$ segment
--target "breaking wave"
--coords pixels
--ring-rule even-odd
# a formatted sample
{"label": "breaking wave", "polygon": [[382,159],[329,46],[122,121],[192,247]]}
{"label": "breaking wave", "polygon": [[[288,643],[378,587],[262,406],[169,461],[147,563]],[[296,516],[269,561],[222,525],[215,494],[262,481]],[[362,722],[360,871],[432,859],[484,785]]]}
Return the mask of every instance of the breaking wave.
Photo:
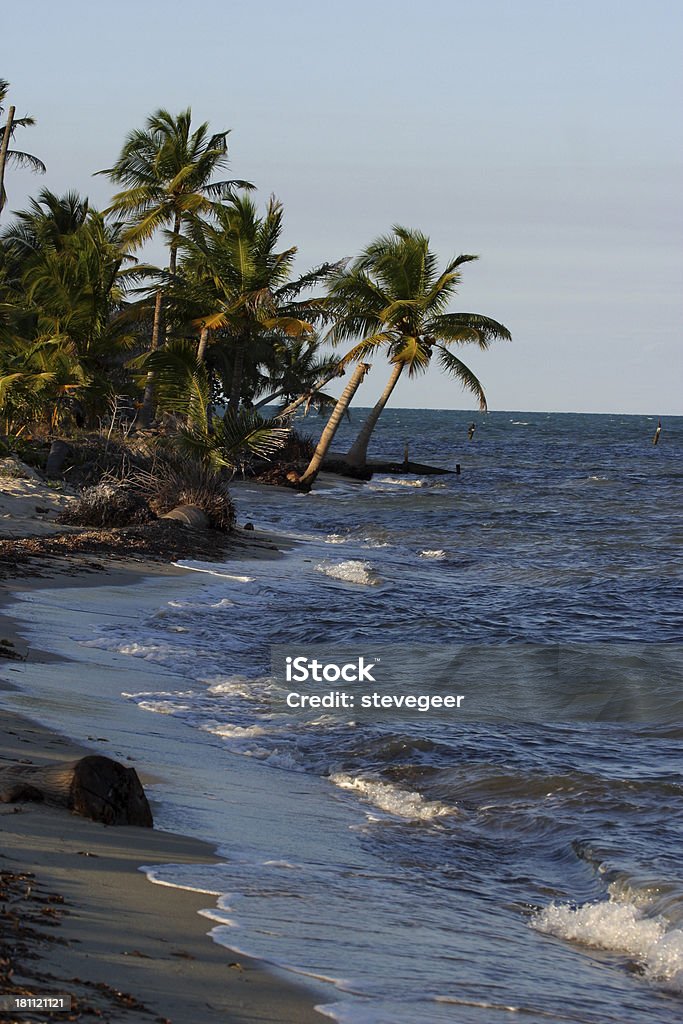
{"label": "breaking wave", "polygon": [[359,796],[384,812],[406,819],[416,821],[428,821],[458,813],[456,809],[439,801],[428,801],[418,793],[398,787],[387,782],[340,773],[334,773],[329,776],[330,782],[342,789],[356,792]]}
{"label": "breaking wave", "polygon": [[371,586],[380,584],[382,580],[374,570],[370,563],[358,560],[349,560],[338,563],[321,563],[316,566],[316,570],[332,578],[353,584]]}

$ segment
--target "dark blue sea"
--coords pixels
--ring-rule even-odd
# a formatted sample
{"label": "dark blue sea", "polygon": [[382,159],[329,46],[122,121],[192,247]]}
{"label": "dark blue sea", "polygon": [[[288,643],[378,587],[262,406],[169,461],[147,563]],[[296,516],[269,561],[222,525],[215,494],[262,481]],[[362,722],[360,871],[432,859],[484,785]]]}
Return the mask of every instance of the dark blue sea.
{"label": "dark blue sea", "polygon": [[[324,474],[310,496],[237,481],[234,490],[241,521],[286,537],[287,551],[278,559],[192,564],[208,573],[188,597],[180,594],[130,631],[107,628],[96,644],[141,658],[159,669],[159,687],[126,695],[142,716],[170,715],[195,731],[198,761],[209,771],[217,744],[250,763],[277,793],[286,823],[245,836],[220,809],[232,779],[216,775],[210,835],[221,843],[228,863],[209,869],[167,869],[156,877],[222,893],[213,915],[218,940],[315,979],[320,1003],[336,1020],[376,1024],[486,1024],[497,1021],[668,1024],[683,1019],[683,635],[683,418],[664,418],[660,443],[652,445],[657,416],[386,410],[370,456],[401,461],[406,441],[413,459],[461,472],[440,476],[379,473],[367,484]],[[464,693],[467,713],[356,714],[322,709],[293,714],[286,705],[287,682],[272,674],[271,648],[395,657],[385,692]],[[344,452],[363,418],[356,410],[333,446]],[[294,810],[303,792],[315,813],[304,822]],[[321,421],[309,417],[299,428],[316,436]],[[182,673],[183,686],[167,684],[165,669]]]}

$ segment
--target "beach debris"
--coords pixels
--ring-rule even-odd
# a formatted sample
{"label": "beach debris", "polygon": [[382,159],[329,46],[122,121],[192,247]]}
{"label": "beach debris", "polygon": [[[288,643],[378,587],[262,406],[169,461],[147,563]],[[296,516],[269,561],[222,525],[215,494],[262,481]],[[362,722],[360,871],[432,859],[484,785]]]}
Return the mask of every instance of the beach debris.
{"label": "beach debris", "polygon": [[108,825],[133,825],[153,828],[153,817],[146,795],[135,770],[104,756],[90,755],[75,761],[63,762],[42,767],[15,765],[0,768],[0,802],[41,801],[54,805],[66,807],[77,814]]}
{"label": "beach debris", "polygon": [[58,518],[59,523],[76,526],[118,527],[148,522],[155,518],[143,498],[124,481],[109,480],[85,488],[76,499],[65,508]]}
{"label": "beach debris", "polygon": [[13,641],[6,639],[0,639],[0,658],[4,658],[8,660],[18,660],[22,661],[26,660],[26,654],[23,654],[17,650]]}

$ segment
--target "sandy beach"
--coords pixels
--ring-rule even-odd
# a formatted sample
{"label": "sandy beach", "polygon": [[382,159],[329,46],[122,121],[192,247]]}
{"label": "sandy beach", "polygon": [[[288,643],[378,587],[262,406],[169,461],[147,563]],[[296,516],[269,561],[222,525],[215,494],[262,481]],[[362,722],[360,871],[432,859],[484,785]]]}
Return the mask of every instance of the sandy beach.
{"label": "sandy beach", "polygon": [[[216,861],[211,845],[156,829],[104,826],[62,810],[34,803],[0,804],[2,895],[5,908],[2,923],[2,993],[67,994],[73,998],[73,1015],[60,1015],[60,1019],[84,1020],[93,1013],[105,1021],[260,1022],[303,1024],[323,1019],[313,1008],[313,994],[270,972],[254,961],[213,942],[207,935],[211,924],[197,913],[211,903],[210,895],[152,884],[140,870],[141,865]],[[172,566],[118,561],[109,573],[101,558],[86,558],[86,575],[77,555],[60,560],[58,570],[44,561],[29,561],[24,571],[31,576],[4,582],[1,635],[9,644],[11,657],[0,662],[0,763],[44,765],[93,753],[87,737],[77,743],[6,708],[6,698],[13,693],[12,669],[22,662],[48,672],[64,659],[28,644],[7,612],[15,588],[93,586],[127,587],[129,600],[135,593],[136,581],[151,575],[186,574]],[[45,1019],[45,1014],[3,1012],[1,1020],[11,1022]],[[138,770],[145,783],[144,735],[140,735]],[[68,666],[72,675],[89,671],[82,659]],[[101,754],[106,736],[90,737]],[[15,536],[18,526],[9,515],[6,522]],[[36,532],[49,532],[41,523]]]}

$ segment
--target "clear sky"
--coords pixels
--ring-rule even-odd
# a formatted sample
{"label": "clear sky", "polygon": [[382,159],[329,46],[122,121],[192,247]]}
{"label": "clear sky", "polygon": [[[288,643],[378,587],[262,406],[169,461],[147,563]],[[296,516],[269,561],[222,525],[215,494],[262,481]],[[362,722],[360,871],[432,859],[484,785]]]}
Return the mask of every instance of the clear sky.
{"label": "clear sky", "polygon": [[[90,175],[114,161],[126,134],[159,106],[177,112],[190,104],[196,121],[209,120],[215,130],[231,127],[232,173],[258,184],[263,201],[273,191],[286,205],[287,244],[298,244],[301,270],[327,259],[353,255],[396,222],[422,229],[444,260],[460,252],[480,254],[480,262],[465,267],[456,309],[489,314],[509,326],[514,340],[484,353],[468,348],[458,352],[483,379],[491,408],[683,414],[683,367],[681,329],[683,140],[681,134],[683,2],[675,0],[353,0],[342,3],[209,0],[121,0],[106,4],[83,0],[21,0],[3,10],[1,76],[11,81],[10,101],[39,122],[17,136],[16,145],[40,156],[48,166],[46,178],[8,171],[9,210],[20,208],[42,185],[59,192],[75,187],[102,207],[111,193],[108,180]],[[434,370],[425,377],[400,383],[392,403],[398,406],[469,408],[474,400]],[[388,371],[380,356],[357,401],[364,406],[374,401]]]}

